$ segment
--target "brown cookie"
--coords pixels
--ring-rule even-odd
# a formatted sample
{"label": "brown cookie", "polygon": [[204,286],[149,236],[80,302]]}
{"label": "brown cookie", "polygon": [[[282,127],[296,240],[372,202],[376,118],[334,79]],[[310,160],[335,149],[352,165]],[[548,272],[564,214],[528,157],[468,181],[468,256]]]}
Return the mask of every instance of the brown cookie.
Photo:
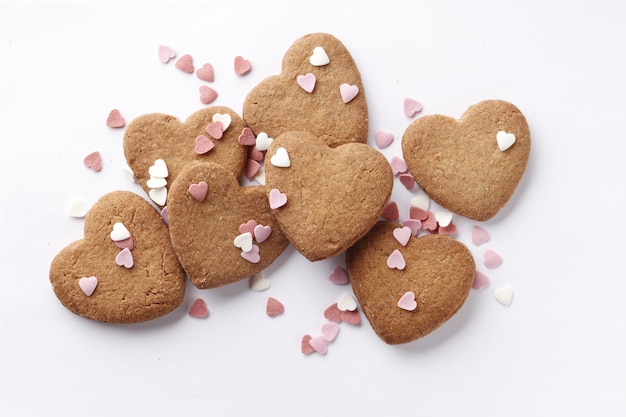
{"label": "brown cookie", "polygon": [[525,118],[515,106],[505,101],[489,100],[470,106],[458,121],[448,116],[434,115],[419,118],[405,130],[402,140],[403,156],[412,175],[423,190],[436,202],[453,212],[478,221],[491,219],[509,200],[521,179],[526,167],[530,151],[530,132]]}
{"label": "brown cookie", "polygon": [[217,287],[249,277],[267,267],[285,250],[289,243],[283,234],[269,207],[264,186],[240,186],[233,174],[219,164],[195,162],[187,165],[179,174],[171,186],[168,202],[169,229],[173,246],[192,283],[199,288],[204,289]]}
{"label": "brown cookie", "polygon": [[243,110],[243,120],[257,134],[264,132],[274,139],[286,131],[308,131],[323,139],[331,147],[346,143],[357,142],[366,143],[368,133],[368,112],[364,89],[358,69],[351,55],[342,43],[330,34],[315,33],[304,36],[293,43],[284,56],[280,75],[271,76],[263,81],[252,90],[245,99]]}
{"label": "brown cookie", "polygon": [[185,275],[171,245],[167,228],[162,218],[146,200],[132,192],[118,191],[102,196],[86,215],[84,226],[84,238],[68,245],[53,259],[50,270],[50,280],[55,293],[64,306],[76,314],[94,320],[116,323],[132,323],[150,320],[169,313],[182,303],[185,289]]}
{"label": "brown cookie", "polygon": [[215,106],[205,108],[193,114],[183,122],[173,116],[157,113],[148,114],[135,118],[128,126],[124,135],[124,152],[128,164],[133,171],[138,182],[155,203],[160,206],[164,206],[167,196],[167,190],[178,174],[187,163],[194,161],[208,161],[220,163],[239,178],[243,170],[247,156],[247,147],[239,143],[238,139],[244,128],[243,121],[235,112],[226,107]]}
{"label": "brown cookie", "polygon": [[[340,254],[366,234],[379,218],[389,199],[393,185],[393,175],[387,159],[376,149],[360,143],[350,143],[331,148],[323,140],[308,132],[287,132],[276,138],[268,150],[264,163],[268,197],[283,232],[298,251],[311,261],[321,260]],[[275,207],[282,200],[286,200],[285,204]]]}
{"label": "brown cookie", "polygon": [[[418,238],[411,236],[410,231],[402,230],[402,226],[391,222],[381,221],[375,225],[367,235],[347,251],[346,262],[355,295],[365,315],[380,338],[388,344],[406,343],[424,336],[438,328],[458,311],[464,303],[470,291],[475,273],[474,259],[465,245],[451,238],[440,235],[430,235]],[[406,246],[401,244],[406,239]]]}

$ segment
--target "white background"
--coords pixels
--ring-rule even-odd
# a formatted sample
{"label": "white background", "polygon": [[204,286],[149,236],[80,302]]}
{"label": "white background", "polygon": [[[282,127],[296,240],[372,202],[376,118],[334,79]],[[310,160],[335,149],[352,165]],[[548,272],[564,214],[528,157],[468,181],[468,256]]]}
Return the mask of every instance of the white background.
{"label": "white background", "polygon": [[[3,416],[252,415],[266,416],[359,415],[485,416],[622,415],[626,412],[625,293],[626,287],[624,121],[626,110],[626,3],[619,1],[535,1],[275,2],[239,1],[86,3],[4,1],[0,2],[1,268],[2,315],[0,412]],[[508,207],[484,226],[493,236],[487,245],[476,247],[470,243],[471,220],[456,218],[460,236],[475,255],[479,269],[490,275],[491,287],[472,292],[462,311],[435,333],[405,346],[387,346],[374,334],[366,320],[358,327],[344,324],[325,356],[300,354],[300,337],[320,333],[324,309],[350,288],[331,284],[326,278],[332,266],[343,264],[342,258],[311,264],[291,248],[265,273],[273,284],[266,293],[250,292],[247,281],[205,292],[189,285],[184,304],[170,315],[144,324],[124,326],[95,323],[68,312],[54,296],[47,276],[51,260],[65,245],[82,237],[83,220],[68,217],[65,210],[71,198],[82,197],[90,206],[104,193],[121,189],[143,192],[123,175],[122,130],[104,126],[109,110],[119,108],[127,121],[144,113],[161,112],[184,118],[203,107],[198,98],[199,79],[157,61],[157,46],[163,44],[193,56],[197,67],[207,61],[215,66],[217,102],[240,112],[246,93],[265,77],[279,72],[282,55],[297,37],[317,31],[333,33],[349,48],[361,71],[370,109],[370,145],[377,129],[395,132],[395,144],[383,151],[386,156],[400,155],[400,137],[412,120],[402,112],[402,99],[413,96],[424,104],[422,115],[437,113],[460,117],[466,107],[484,99],[505,99],[517,105],[529,120],[533,143],[527,172]],[[211,315],[204,321],[186,315],[191,301],[199,296],[206,299]],[[515,289],[513,304],[507,308],[494,300],[493,290],[507,283]],[[500,253],[505,262],[493,271],[482,268],[482,254],[488,247]],[[396,179],[393,197],[406,219],[411,195]],[[274,320],[264,315],[266,297],[280,298],[287,310]],[[97,174],[83,166],[82,157],[97,149],[103,156],[103,170]],[[250,60],[254,70],[243,78],[233,74],[233,58],[238,54]]]}

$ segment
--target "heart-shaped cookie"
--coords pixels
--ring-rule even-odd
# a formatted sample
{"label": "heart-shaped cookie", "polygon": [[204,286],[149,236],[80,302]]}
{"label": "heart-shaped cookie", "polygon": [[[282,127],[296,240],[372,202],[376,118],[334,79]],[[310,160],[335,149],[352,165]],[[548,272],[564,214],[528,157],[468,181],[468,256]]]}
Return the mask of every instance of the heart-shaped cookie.
{"label": "heart-shaped cookie", "polygon": [[[268,77],[250,91],[245,100],[243,110],[243,120],[256,133],[264,132],[274,138],[287,131],[304,130],[312,133],[321,138],[330,146],[354,142],[366,143],[368,133],[368,112],[364,89],[358,69],[351,55],[342,43],[330,34],[313,33],[296,40],[283,57],[281,74]],[[346,96],[349,92],[351,98],[346,101]]]}
{"label": "heart-shaped cookie", "polygon": [[[484,221],[493,217],[509,200],[521,179],[527,165],[531,142],[529,128],[525,118],[516,106],[505,101],[489,100],[470,106],[458,121],[448,116],[432,115],[419,118],[405,130],[402,140],[403,156],[411,173],[419,185],[431,198],[444,207],[456,213],[478,221]],[[507,141],[508,148],[500,148],[503,136]]]}
{"label": "heart-shaped cookie", "polygon": [[[94,320],[117,323],[133,323],[149,320],[169,313],[182,303],[185,289],[185,274],[171,245],[167,228],[160,215],[145,199],[131,192],[115,191],[100,198],[85,217],[84,238],[72,243],[59,252],[52,262],[50,269],[50,280],[55,293],[63,305],[76,314]],[[121,228],[129,232],[133,242],[132,247],[120,248],[119,243],[128,240],[116,241]],[[120,263],[120,258],[133,261]]]}
{"label": "heart-shaped cookie", "polygon": [[[347,251],[346,264],[355,295],[365,315],[380,338],[389,344],[398,344],[410,342],[426,335],[439,327],[457,312],[464,303],[471,289],[475,273],[475,262],[470,252],[464,244],[443,235],[430,235],[418,238],[412,236],[406,246],[399,245],[392,232],[403,226],[391,222],[381,221],[374,226],[370,232]],[[398,250],[407,264],[403,269],[391,268],[387,263],[388,257]]]}
{"label": "heart-shaped cookie", "polygon": [[[132,120],[125,131],[124,140],[124,152],[128,164],[133,171],[138,182],[147,193],[159,189],[150,187],[148,182],[151,178],[150,169],[158,160],[162,160],[167,167],[168,175],[166,179],[167,189],[186,164],[193,161],[208,161],[220,163],[238,178],[243,171],[247,155],[247,147],[239,144],[238,139],[244,127],[242,119],[228,107],[214,106],[196,112],[183,122],[170,115],[155,113],[143,115]],[[215,121],[222,123],[219,138],[215,140],[207,147],[209,133],[218,125]],[[163,198],[154,200],[160,206],[164,205]],[[198,141],[204,141],[205,145],[198,149]],[[222,119],[228,120],[230,124],[226,126]]]}
{"label": "heart-shaped cookie", "polygon": [[[269,149],[264,163],[267,193],[283,232],[298,251],[311,261],[321,260],[340,254],[368,232],[379,218],[389,199],[393,185],[393,175],[387,159],[376,149],[362,143],[350,143],[331,148],[323,140],[308,132],[287,132],[276,138]],[[289,167],[276,166],[271,163],[272,158],[283,147],[290,160]],[[274,205],[277,196],[284,196],[284,201]]]}
{"label": "heart-shaped cookie", "polygon": [[[186,166],[171,185],[168,203],[169,230],[173,246],[185,271],[194,285],[202,289],[217,287],[249,277],[267,267],[285,250],[289,243],[283,234],[269,206],[264,186],[240,186],[237,180],[230,171],[215,163],[193,162]],[[204,183],[207,187],[204,198],[200,200],[194,196],[193,185]],[[240,229],[251,221],[256,226],[242,233]],[[257,230],[259,235],[255,236]]]}

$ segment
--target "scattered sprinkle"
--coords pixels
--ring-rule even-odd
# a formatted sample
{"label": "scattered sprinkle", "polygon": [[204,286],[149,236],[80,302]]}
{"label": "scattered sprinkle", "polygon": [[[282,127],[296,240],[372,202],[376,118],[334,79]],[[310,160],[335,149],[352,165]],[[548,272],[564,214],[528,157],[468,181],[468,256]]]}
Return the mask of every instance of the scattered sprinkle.
{"label": "scattered sprinkle", "polygon": [[357,304],[355,298],[349,293],[346,293],[342,294],[337,302],[337,308],[341,311],[355,311],[357,308]]}
{"label": "scattered sprinkle", "polygon": [[128,181],[132,183],[137,183],[136,178],[134,173],[127,164],[123,164],[121,168],[124,175],[128,180]]}
{"label": "scattered sprinkle", "polygon": [[410,202],[410,206],[419,208],[424,211],[428,211],[430,206],[430,198],[425,194],[421,194],[411,198]]}
{"label": "scattered sprinkle", "polygon": [[392,169],[393,175],[397,175],[405,173],[408,171],[408,167],[405,161],[401,158],[394,155],[395,156],[392,156],[390,161],[390,165]]}
{"label": "scattered sprinkle", "polygon": [[211,63],[205,63],[196,72],[196,76],[201,80],[208,82],[213,82],[214,80],[214,69]]}
{"label": "scattered sprinkle", "polygon": [[483,273],[479,271],[476,271],[474,279],[472,286],[473,289],[478,290],[485,288],[489,286],[490,282],[489,278]]}
{"label": "scattered sprinkle", "polygon": [[250,290],[258,292],[264,291],[270,288],[271,284],[270,280],[266,278],[262,272],[255,273],[250,279]]}
{"label": "scattered sprinkle", "polygon": [[256,140],[256,148],[260,151],[267,151],[273,141],[273,138],[270,138],[265,132],[261,132],[257,135]]}
{"label": "scattered sprinkle", "polygon": [[231,118],[230,114],[224,113],[216,113],[212,116],[212,120],[214,123],[218,121],[222,123],[222,131],[226,131],[229,127],[232,121],[232,116]]}
{"label": "scattered sprinkle", "polygon": [[502,305],[508,306],[511,304],[513,296],[513,289],[511,285],[505,285],[505,286],[498,288],[494,290],[494,296]]}
{"label": "scattered sprinkle", "polygon": [[212,122],[205,127],[205,131],[213,138],[217,140],[221,139],[223,136],[224,128],[223,130],[223,125],[221,121],[217,120]]}
{"label": "scattered sprinkle", "polygon": [[202,202],[205,198],[207,194],[208,190],[208,185],[205,181],[201,181],[198,183],[193,183],[189,185],[188,192],[193,198],[199,202]]}
{"label": "scattered sprinkle", "polygon": [[338,307],[338,305],[339,304],[335,303],[331,305],[324,311],[324,317],[327,319],[336,323],[340,323],[342,319],[341,318],[342,312]]}
{"label": "scattered sprinkle", "polygon": [[326,354],[327,352],[328,342],[324,336],[320,335],[310,339],[309,342],[310,346],[314,349],[314,351],[320,354]]}
{"label": "scattered sprinkle", "polygon": [[499,149],[503,152],[510,148],[514,144],[516,140],[516,136],[512,133],[508,133],[505,131],[499,131],[496,135],[496,139]]}
{"label": "scattered sprinkle", "polygon": [[128,248],[123,248],[118,254],[115,259],[115,261],[118,266],[122,266],[128,269],[132,268],[134,264],[132,253]]}
{"label": "scattered sprinkle", "polygon": [[422,220],[422,228],[429,231],[433,231],[437,230],[438,226],[437,221],[433,212],[429,211],[428,210],[426,219]]}
{"label": "scattered sprinkle", "polygon": [[502,264],[503,261],[500,255],[494,251],[488,248],[485,252],[484,257],[485,255],[484,263],[485,267],[489,268],[493,268],[497,267]]}
{"label": "scattered sprinkle", "polygon": [[473,244],[478,246],[490,240],[490,235],[487,230],[486,230],[480,226],[476,225],[475,224],[472,228],[472,242]]}
{"label": "scattered sprinkle", "polygon": [[88,211],[87,205],[83,200],[78,198],[74,198],[69,204],[66,211],[68,216],[76,218],[84,218]]}
{"label": "scattered sprinkle", "polygon": [[270,317],[274,317],[283,313],[284,313],[284,306],[280,301],[275,298],[271,297],[268,297],[266,307],[266,314]]}
{"label": "scattered sprinkle", "polygon": [[420,220],[412,219],[407,219],[402,222],[402,225],[410,228],[411,229],[411,233],[413,236],[417,236],[422,227],[421,221]]}
{"label": "scattered sprinkle", "polygon": [[244,168],[246,178],[250,179],[251,180],[257,175],[260,169],[261,165],[258,161],[254,160],[255,159],[248,158],[246,162],[245,169]]}
{"label": "scattered sprinkle", "polygon": [[209,312],[206,303],[202,298],[198,298],[193,301],[190,307],[188,312],[189,316],[196,318],[208,318]]}
{"label": "scattered sprinkle", "polygon": [[114,109],[112,110],[111,110],[108,116],[106,121],[106,125],[109,127],[116,128],[120,128],[125,126],[125,120],[118,109]]}
{"label": "scattered sprinkle", "polygon": [[450,236],[454,235],[457,233],[457,229],[456,225],[452,222],[450,222],[447,226],[443,227],[438,227],[437,232],[438,234]]}
{"label": "scattered sprinkle", "polygon": [[121,249],[127,249],[132,251],[134,248],[134,241],[132,237],[132,236],[128,238],[123,240],[117,241],[114,242],[116,246],[117,247]]}
{"label": "scattered sprinkle", "polygon": [[148,172],[151,177],[160,178],[167,178],[169,173],[168,172],[167,166],[164,160],[162,159],[157,159],[154,163],[149,169]]}
{"label": "scattered sprinkle", "polygon": [[246,252],[241,251],[241,257],[245,259],[247,261],[251,263],[257,263],[260,261],[259,248],[258,246],[253,244],[251,250]]}
{"label": "scattered sprinkle", "polygon": [[163,63],[167,63],[172,59],[176,57],[176,51],[170,47],[162,45],[161,44],[158,48],[158,53],[159,61]]}
{"label": "scattered sprinkle", "polygon": [[271,191],[270,189],[269,200],[269,204],[271,209],[275,209],[279,208],[283,206],[287,203],[287,196],[283,193],[282,193],[277,189],[272,189]]}
{"label": "scattered sprinkle", "polygon": [[427,220],[430,212],[419,207],[413,206],[411,206],[409,210],[409,215],[410,219],[418,220],[422,222],[421,228],[422,226],[423,228],[423,222]]}
{"label": "scattered sprinkle", "polygon": [[405,98],[403,103],[403,107],[405,115],[408,117],[412,117],[414,116],[422,110],[422,104],[418,101],[412,98]]}
{"label": "scattered sprinkle", "polygon": [[315,75],[311,73],[308,73],[304,75],[299,75],[295,78],[297,83],[302,89],[308,93],[312,93],[315,87],[316,83],[316,79]]}
{"label": "scattered sprinkle", "polygon": [[452,222],[453,214],[452,212],[445,210],[443,211],[439,211],[436,213],[434,215],[437,222],[440,227],[445,227],[449,225]]}
{"label": "scattered sprinkle", "polygon": [[166,178],[150,177],[146,183],[147,187],[152,189],[165,187],[167,184]]}
{"label": "scattered sprinkle", "polygon": [[254,229],[253,236],[257,243],[262,243],[266,240],[268,239],[272,232],[272,230],[271,226],[258,224],[259,225],[256,225]]}
{"label": "scattered sprinkle", "polygon": [[324,323],[321,327],[321,331],[324,338],[327,342],[329,342],[333,341],[336,337],[339,331],[339,326],[335,323]]}
{"label": "scattered sprinkle", "polygon": [[194,72],[193,58],[189,54],[185,54],[178,59],[175,64],[175,67],[182,71],[186,73],[190,73],[190,74]]}
{"label": "scattered sprinkle", "polygon": [[313,54],[310,56],[309,61],[311,65],[316,66],[322,66],[326,65],[330,63],[330,60],[326,52],[323,47],[318,46],[313,49]]}
{"label": "scattered sprinkle", "polygon": [[212,150],[213,149],[215,145],[211,139],[203,135],[200,135],[196,137],[196,144],[194,148],[195,153],[200,155],[205,154]]}
{"label": "scattered sprinkle", "polygon": [[241,233],[241,234],[234,238],[233,243],[235,247],[239,248],[244,252],[248,252],[252,250],[253,242],[253,240],[252,233],[248,232],[244,232],[246,233]]}
{"label": "scattered sprinkle", "polygon": [[405,246],[407,245],[413,233],[411,228],[407,226],[402,226],[404,227],[399,227],[394,229],[392,233],[395,239],[400,245]]}
{"label": "scattered sprinkle", "polygon": [[396,202],[390,202],[383,210],[381,217],[390,221],[398,221],[399,219],[399,214],[398,207]]}
{"label": "scattered sprinkle", "polygon": [[311,344],[310,343],[312,336],[307,334],[302,337],[301,342],[301,350],[302,354],[306,354],[304,355],[310,354],[315,352],[315,350]]}
{"label": "scattered sprinkle", "polygon": [[249,158],[254,160],[258,162],[263,162],[265,157],[265,153],[258,149],[256,145],[249,147],[249,151],[248,154]]}
{"label": "scattered sprinkle", "polygon": [[392,269],[394,269],[403,270],[406,266],[406,262],[402,254],[399,250],[395,249],[388,258],[387,261],[387,266]]}
{"label": "scattered sprinkle", "polygon": [[234,60],[234,70],[236,75],[244,75],[250,72],[252,67],[250,61],[247,60],[240,56],[236,56]]}
{"label": "scattered sprinkle", "polygon": [[98,279],[94,276],[89,276],[91,277],[83,277],[78,280],[78,284],[81,289],[86,296],[91,296],[95,290],[98,283]]}
{"label": "scattered sprinkle", "polygon": [[238,229],[240,233],[244,233],[248,232],[252,234],[254,233],[254,229],[257,225],[257,222],[252,219],[247,222],[240,225]]}
{"label": "scattered sprinkle", "polygon": [[404,310],[410,311],[414,311],[417,307],[417,303],[415,299],[415,295],[413,292],[409,291],[404,294],[403,295],[399,300],[397,304],[398,307]]}
{"label": "scattered sprinkle", "polygon": [[83,162],[86,167],[91,169],[96,172],[97,172],[101,171],[102,167],[102,161],[100,153],[97,151],[91,153],[85,157]]}
{"label": "scattered sprinkle", "polygon": [[256,140],[255,136],[253,132],[249,127],[244,127],[246,128],[243,128],[241,133],[238,138],[238,143],[244,146],[253,146],[256,144]]}
{"label": "scattered sprinkle", "polygon": [[347,83],[344,83],[340,85],[340,91],[342,99],[344,103],[348,103],[354,99],[357,95],[359,92],[359,88],[355,85],[351,85]]}
{"label": "scattered sprinkle", "polygon": [[206,105],[210,104],[211,103],[217,99],[218,95],[217,91],[209,86],[203,85],[199,87],[199,98],[201,102],[202,103]]}
{"label": "scattered sprinkle", "polygon": [[390,146],[394,139],[394,137],[393,133],[387,131],[381,130],[379,130],[375,132],[375,141],[379,149],[383,149],[388,147],[389,146]]}
{"label": "scattered sprinkle", "polygon": [[404,185],[407,190],[412,191],[415,187],[415,180],[413,176],[409,173],[403,173],[399,175],[399,179],[402,184]]}
{"label": "scattered sprinkle", "polygon": [[158,188],[150,189],[148,194],[151,199],[157,204],[161,206],[165,205],[167,201],[167,188],[165,187],[162,187]]}
{"label": "scattered sprinkle", "polygon": [[116,222],[113,226],[110,234],[110,238],[115,242],[122,241],[127,239],[131,237],[130,233],[126,227],[122,222]]}
{"label": "scattered sprinkle", "polygon": [[330,273],[328,277],[329,281],[335,284],[340,285],[344,285],[349,283],[349,278],[346,269],[340,266],[337,266],[332,268]]}
{"label": "scattered sprinkle", "polygon": [[275,153],[270,157],[270,162],[273,166],[286,168],[291,166],[291,162],[287,150],[283,147],[278,147]]}
{"label": "scattered sprinkle", "polygon": [[354,325],[359,325],[361,321],[360,316],[358,310],[353,310],[355,311],[342,311],[340,317],[343,322]]}
{"label": "scattered sprinkle", "polygon": [[163,220],[166,225],[169,225],[169,219],[168,210],[167,206],[165,206],[161,209],[160,214]]}

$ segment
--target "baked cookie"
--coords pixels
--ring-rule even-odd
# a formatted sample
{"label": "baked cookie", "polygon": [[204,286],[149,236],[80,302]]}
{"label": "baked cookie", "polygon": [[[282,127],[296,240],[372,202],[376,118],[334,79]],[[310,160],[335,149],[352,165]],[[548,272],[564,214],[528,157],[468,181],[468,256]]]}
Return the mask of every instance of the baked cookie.
{"label": "baked cookie", "polygon": [[263,186],[240,186],[234,175],[227,169],[216,163],[192,162],[183,169],[171,185],[168,203],[169,228],[172,244],[191,282],[200,289],[214,288],[249,277],[266,268],[285,250],[289,243],[282,232],[269,206]]}
{"label": "baked cookie", "polygon": [[389,199],[393,185],[393,175],[387,159],[376,149],[362,143],[350,143],[331,148],[323,140],[308,132],[286,132],[275,139],[269,149],[264,162],[268,199],[283,232],[298,251],[311,261],[321,260],[340,254],[366,234],[379,218]]}
{"label": "baked cookie", "polygon": [[220,163],[239,178],[244,168],[247,157],[248,148],[238,142],[244,128],[243,121],[235,112],[226,107],[215,106],[205,108],[193,114],[183,122],[173,116],[157,113],[146,114],[132,120],[124,133],[124,153],[128,164],[133,171],[138,182],[157,205],[164,206],[167,199],[167,190],[178,174],[187,163],[194,161],[210,161]]}
{"label": "baked cookie", "polygon": [[521,179],[527,165],[531,142],[529,128],[525,118],[517,107],[510,103],[498,100],[487,100],[469,107],[458,121],[448,116],[438,115],[425,116],[414,121],[403,134],[402,143],[403,156],[410,171],[421,188],[435,201],[449,210],[474,220],[483,221],[490,219],[508,202]]}
{"label": "baked cookie", "polygon": [[168,230],[160,215],[145,199],[131,192],[118,191],[102,196],[85,217],[84,238],[68,245],[53,259],[50,269],[50,279],[54,292],[63,305],[76,314],[94,320],[116,323],[136,323],[156,318],[172,311],[181,304],[185,290],[185,274],[170,243]]}
{"label": "baked cookie", "polygon": [[330,34],[315,33],[304,36],[293,43],[284,56],[280,75],[271,76],[260,83],[247,96],[244,103],[242,116],[246,124],[257,134],[263,132],[273,139],[288,131],[308,131],[323,139],[331,147],[346,143],[357,142],[366,143],[368,133],[368,112],[364,89],[358,69],[351,55],[342,43]]}
{"label": "baked cookie", "polygon": [[474,259],[465,245],[451,238],[440,235],[430,235],[417,238],[411,235],[411,230],[393,222],[380,221],[367,235],[347,251],[346,264],[355,295],[365,315],[380,338],[388,344],[402,344],[423,337],[439,327],[457,312],[464,303],[470,291],[475,273]]}

